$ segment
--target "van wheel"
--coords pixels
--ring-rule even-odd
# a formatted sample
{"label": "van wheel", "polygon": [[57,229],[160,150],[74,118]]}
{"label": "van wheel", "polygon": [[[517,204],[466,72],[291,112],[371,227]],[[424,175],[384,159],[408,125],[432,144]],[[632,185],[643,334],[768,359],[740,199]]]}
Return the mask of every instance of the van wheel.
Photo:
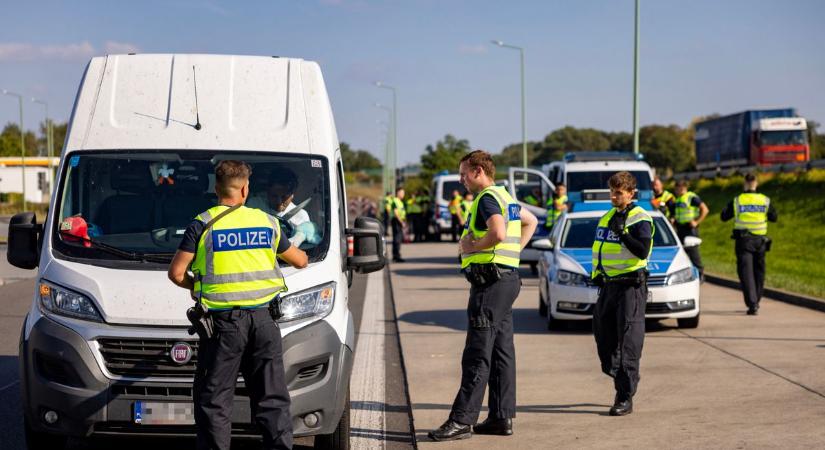
{"label": "van wheel", "polygon": [[700,319],[700,315],[698,313],[697,316],[690,318],[677,319],[677,323],[679,328],[686,328],[690,329],[698,327]]}
{"label": "van wheel", "polygon": [[65,448],[67,441],[67,437],[43,432],[35,431],[30,427],[27,419],[24,419],[24,427],[26,443],[26,448],[29,450],[38,450],[42,449],[57,450]]}
{"label": "van wheel", "polygon": [[338,450],[347,450],[351,447],[349,446],[350,430],[350,396],[348,390],[344,410],[340,419],[337,427],[332,434],[321,435],[317,435],[314,440],[314,449],[319,450],[323,449]]}

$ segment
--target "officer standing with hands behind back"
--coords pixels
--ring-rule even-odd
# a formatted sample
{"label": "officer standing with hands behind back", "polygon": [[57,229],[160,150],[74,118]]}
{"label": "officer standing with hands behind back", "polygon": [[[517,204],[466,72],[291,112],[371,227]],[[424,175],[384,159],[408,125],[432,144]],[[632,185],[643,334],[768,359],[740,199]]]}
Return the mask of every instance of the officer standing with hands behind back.
{"label": "officer standing with hands behind back", "polygon": [[610,177],[608,183],[613,207],[599,221],[592,249],[592,276],[599,289],[598,297],[593,317],[593,329],[602,371],[613,378],[616,393],[613,405],[609,411],[610,416],[624,416],[633,411],[632,398],[636,392],[639,380],[640,359],[645,335],[645,313],[647,294],[647,260],[652,250],[652,237],[655,231],[652,219],[642,208],[633,204],[632,199],[636,189],[636,179],[628,172],[619,172]]}
{"label": "officer standing with hands behind back", "polygon": [[[495,167],[490,154],[477,149],[461,158],[459,170],[461,181],[469,191],[475,195],[459,245],[462,270],[471,285],[467,311],[468,317],[467,335],[461,363],[462,373],[460,386],[447,421],[428,435],[436,442],[469,438],[473,434],[511,435],[516,406],[516,374],[513,332],[512,304],[519,294],[521,283],[518,273],[520,252],[531,238],[537,226],[537,218],[517,203],[503,187],[494,185]],[[476,425],[485,391],[489,384],[489,416],[484,422]]]}
{"label": "officer standing with hands behind back", "polygon": [[[188,227],[168,270],[169,279],[178,286],[190,290],[198,302],[198,307],[205,306],[207,311],[204,319],[211,325],[198,331],[200,342],[193,394],[198,449],[229,449],[231,441],[231,410],[239,370],[249,391],[254,422],[263,433],[263,447],[267,449],[291,449],[293,444],[289,394],[286,383],[283,362],[281,334],[277,322],[279,294],[287,290],[284,278],[278,266],[277,257],[296,268],[307,267],[307,254],[292,245],[282,234],[278,219],[260,210],[243,206],[249,195],[250,166],[241,161],[226,160],[215,167],[215,190],[220,204],[198,215]],[[187,274],[190,264],[194,277]]]}
{"label": "officer standing with hands behind back", "polygon": [[737,262],[737,271],[743,291],[745,304],[748,308],[747,315],[757,315],[761,296],[763,291],[766,267],[765,262],[765,253],[770,249],[771,241],[767,236],[768,221],[777,222],[777,212],[767,196],[756,192],[758,183],[755,175],[748,173],[744,180],[744,192],[733,199],[721,212],[721,221],[735,219],[732,237],[735,241],[735,250]]}

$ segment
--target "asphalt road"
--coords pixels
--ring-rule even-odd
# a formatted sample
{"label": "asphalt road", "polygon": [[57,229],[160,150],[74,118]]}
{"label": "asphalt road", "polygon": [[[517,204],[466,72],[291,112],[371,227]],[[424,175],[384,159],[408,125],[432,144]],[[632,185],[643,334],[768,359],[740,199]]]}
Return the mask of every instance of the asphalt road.
{"label": "asphalt road", "polygon": [[[34,287],[34,280],[30,279],[0,286],[0,365],[0,448],[7,450],[19,450],[25,448],[22,425],[18,370],[18,343],[21,326],[30,306]],[[411,448],[411,437],[407,398],[404,389],[404,377],[401,364],[391,303],[388,298],[384,312],[389,322],[384,352],[386,387],[386,400],[384,430],[353,429],[353,433],[367,439],[370,447],[381,446],[387,448]],[[162,449],[184,446],[189,449],[193,444],[192,440],[170,439],[131,439],[117,441],[116,445],[120,450],[153,448]],[[366,276],[355,276],[350,292],[349,303],[354,316],[355,330],[360,329],[366,284]],[[110,449],[115,445],[111,440],[70,440],[67,449]],[[233,444],[233,448],[260,448],[259,442],[239,441]],[[313,438],[296,439],[296,449],[312,448]],[[384,283],[388,283],[388,277],[382,272],[377,279]],[[353,408],[365,407],[353,398]],[[356,353],[360,338],[356,335]]]}

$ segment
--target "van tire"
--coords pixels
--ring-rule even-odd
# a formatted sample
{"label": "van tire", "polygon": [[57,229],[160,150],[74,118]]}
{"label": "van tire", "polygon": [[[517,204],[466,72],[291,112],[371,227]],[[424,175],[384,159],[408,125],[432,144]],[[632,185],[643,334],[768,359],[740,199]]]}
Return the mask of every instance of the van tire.
{"label": "van tire", "polygon": [[24,426],[26,445],[27,450],[38,450],[42,449],[59,450],[65,448],[68,438],[65,436],[56,435],[32,430],[29,425],[28,420],[24,418]]}
{"label": "van tire", "polygon": [[700,314],[698,314],[694,317],[690,318],[683,318],[677,319],[677,323],[679,328],[693,329],[698,327],[700,319]]}
{"label": "van tire", "polygon": [[319,450],[323,449],[336,450],[348,450],[350,446],[350,396],[348,389],[343,413],[335,430],[332,434],[317,435],[314,440],[314,449]]}

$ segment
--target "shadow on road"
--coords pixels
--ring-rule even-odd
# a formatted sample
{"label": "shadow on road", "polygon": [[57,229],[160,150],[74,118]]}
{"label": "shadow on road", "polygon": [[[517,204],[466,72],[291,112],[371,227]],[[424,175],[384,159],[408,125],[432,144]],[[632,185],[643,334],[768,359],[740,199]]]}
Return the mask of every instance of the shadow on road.
{"label": "shadow on road", "polygon": [[[587,403],[582,403],[578,404],[546,405],[519,405],[515,408],[517,413],[531,413],[554,414],[589,414],[606,416],[611,405],[607,405]],[[417,409],[436,410],[451,411],[451,405],[444,404],[422,403],[415,403],[412,408]],[[482,412],[487,411],[487,407],[483,407]]]}
{"label": "shadow on road", "polygon": [[[452,309],[448,310],[439,310],[415,311],[403,314],[397,320],[419,325],[439,326],[458,331],[466,331],[467,327],[467,315],[466,310]],[[521,308],[517,308],[513,310],[514,333],[519,334],[543,334],[548,333],[544,319],[539,316],[535,309]]]}

